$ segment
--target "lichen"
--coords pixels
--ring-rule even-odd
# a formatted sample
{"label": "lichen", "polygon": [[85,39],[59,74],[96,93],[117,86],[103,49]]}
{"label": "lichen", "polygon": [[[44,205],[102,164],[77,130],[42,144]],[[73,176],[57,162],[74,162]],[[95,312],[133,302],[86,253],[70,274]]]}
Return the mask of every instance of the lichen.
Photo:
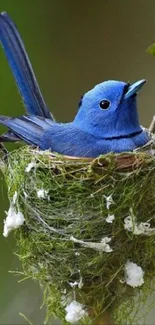
{"label": "lichen", "polygon": [[[116,155],[112,154],[105,155],[93,160],[89,159],[73,159],[48,152],[41,152],[25,146],[9,154],[8,165],[5,172],[9,198],[11,202],[16,191],[17,193],[16,204],[25,217],[25,224],[15,231],[17,247],[17,253],[22,263],[24,275],[39,280],[44,290],[44,302],[47,307],[47,314],[46,321],[54,316],[60,318],[66,325],[66,307],[73,300],[84,307],[88,315],[80,320],[80,324],[94,324],[94,320],[107,310],[112,314],[117,325],[121,321],[125,324],[136,323],[137,312],[134,316],[135,299],[139,300],[141,307],[153,289],[153,281],[155,273],[155,232],[150,230],[155,228],[155,158],[144,152],[125,153]],[[138,287],[132,287],[125,282],[125,266],[128,261],[132,261],[144,271],[144,284]],[[134,229],[140,225],[149,224],[149,234],[143,230],[137,235]],[[48,195],[41,199],[37,194],[39,189],[43,189]],[[33,167],[27,173],[27,168],[33,160]],[[130,230],[125,226],[130,217]],[[108,245],[111,250],[101,249],[104,245]],[[78,285],[82,278],[82,286]],[[105,238],[111,239],[105,243]],[[114,216],[111,220],[107,218]]]}

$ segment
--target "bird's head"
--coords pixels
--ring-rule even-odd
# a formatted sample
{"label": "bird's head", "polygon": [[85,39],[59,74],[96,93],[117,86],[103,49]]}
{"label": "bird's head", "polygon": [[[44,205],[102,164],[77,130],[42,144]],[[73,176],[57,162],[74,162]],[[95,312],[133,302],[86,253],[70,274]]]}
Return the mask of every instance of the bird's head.
{"label": "bird's head", "polygon": [[144,79],[131,84],[120,81],[105,81],[97,85],[91,90],[86,93],[81,99],[78,112],[73,122],[76,126],[80,128],[84,131],[94,135],[101,138],[105,138],[121,136],[130,134],[141,130],[138,118],[136,103],[136,97],[137,93],[145,83]]}

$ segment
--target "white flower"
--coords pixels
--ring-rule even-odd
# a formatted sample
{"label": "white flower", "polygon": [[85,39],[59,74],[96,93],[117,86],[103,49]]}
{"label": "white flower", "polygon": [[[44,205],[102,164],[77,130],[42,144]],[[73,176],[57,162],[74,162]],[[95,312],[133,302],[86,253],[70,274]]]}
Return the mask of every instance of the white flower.
{"label": "white flower", "polygon": [[47,199],[45,198],[49,199],[48,195],[48,191],[44,189],[39,189],[37,192],[37,197],[40,199]]}
{"label": "white flower", "polygon": [[3,234],[4,237],[7,237],[12,230],[16,229],[22,225],[24,225],[23,224],[25,220],[23,213],[15,208],[15,206],[17,199],[18,194],[16,190],[13,196],[12,201],[11,203],[10,201],[10,207],[8,211],[9,212],[6,212],[7,217],[6,218],[4,221],[4,225]]}
{"label": "white flower", "polygon": [[84,309],[84,305],[81,304],[74,300],[68,305],[67,305],[65,309],[67,313],[65,318],[66,320],[67,321],[74,324],[74,323],[79,321],[82,318],[88,315],[87,311]]}
{"label": "white flower", "polygon": [[82,277],[79,269],[78,273],[79,271],[79,280],[77,281],[72,282],[68,282],[71,287],[73,288],[77,286],[78,286],[79,290],[80,289],[82,288],[84,284],[83,283]]}
{"label": "white flower", "polygon": [[103,195],[105,196],[104,197],[106,200],[106,206],[109,211],[109,209],[111,204],[115,203],[114,202],[112,198],[112,194],[108,196]]}
{"label": "white flower", "polygon": [[74,282],[68,282],[71,287],[74,288],[76,286],[78,286],[78,282],[76,281]]}
{"label": "white flower", "polygon": [[133,287],[137,287],[141,286],[144,282],[143,275],[144,277],[144,272],[141,267],[137,265],[137,264],[133,262],[127,261],[126,265],[125,266],[125,280],[127,284]]}
{"label": "white flower", "polygon": [[101,242],[103,246],[104,251],[107,252],[112,252],[113,250],[108,243],[111,242],[111,238],[109,237],[106,237],[102,238]]}
{"label": "white flower", "polygon": [[31,171],[31,169],[35,167],[36,166],[36,162],[34,160],[30,162],[25,169],[25,173],[26,171],[27,173]]}
{"label": "white flower", "polygon": [[133,215],[128,215],[124,220],[124,229],[128,230],[128,231],[133,233],[134,235],[138,235],[142,234],[149,235],[155,234],[155,228],[150,228],[150,223],[148,222],[142,223],[144,222],[137,223],[136,217]]}
{"label": "white flower", "polygon": [[3,236],[6,237],[7,237],[10,232],[15,229],[16,229],[22,225],[24,225],[23,224],[25,220],[23,213],[20,211],[16,212],[15,208],[13,204],[11,204],[9,210],[8,210],[6,219],[4,221],[4,225]]}
{"label": "white flower", "polygon": [[115,216],[113,215],[108,214],[108,217],[105,219],[107,223],[112,223],[115,218]]}

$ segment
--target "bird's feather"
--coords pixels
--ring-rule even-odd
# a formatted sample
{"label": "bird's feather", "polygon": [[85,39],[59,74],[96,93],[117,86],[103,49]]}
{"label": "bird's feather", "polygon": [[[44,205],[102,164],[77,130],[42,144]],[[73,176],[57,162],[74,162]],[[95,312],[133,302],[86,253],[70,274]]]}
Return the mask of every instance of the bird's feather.
{"label": "bird's feather", "polygon": [[7,132],[3,133],[0,137],[0,142],[16,142],[21,140],[20,138],[11,131],[10,130]]}

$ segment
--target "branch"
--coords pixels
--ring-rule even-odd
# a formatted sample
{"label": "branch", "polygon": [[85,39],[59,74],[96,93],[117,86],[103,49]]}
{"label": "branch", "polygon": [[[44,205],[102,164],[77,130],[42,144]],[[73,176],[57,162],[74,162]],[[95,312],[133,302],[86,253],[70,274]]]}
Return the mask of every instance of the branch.
{"label": "branch", "polygon": [[152,119],[151,123],[149,127],[149,132],[154,133],[155,133],[155,114]]}

